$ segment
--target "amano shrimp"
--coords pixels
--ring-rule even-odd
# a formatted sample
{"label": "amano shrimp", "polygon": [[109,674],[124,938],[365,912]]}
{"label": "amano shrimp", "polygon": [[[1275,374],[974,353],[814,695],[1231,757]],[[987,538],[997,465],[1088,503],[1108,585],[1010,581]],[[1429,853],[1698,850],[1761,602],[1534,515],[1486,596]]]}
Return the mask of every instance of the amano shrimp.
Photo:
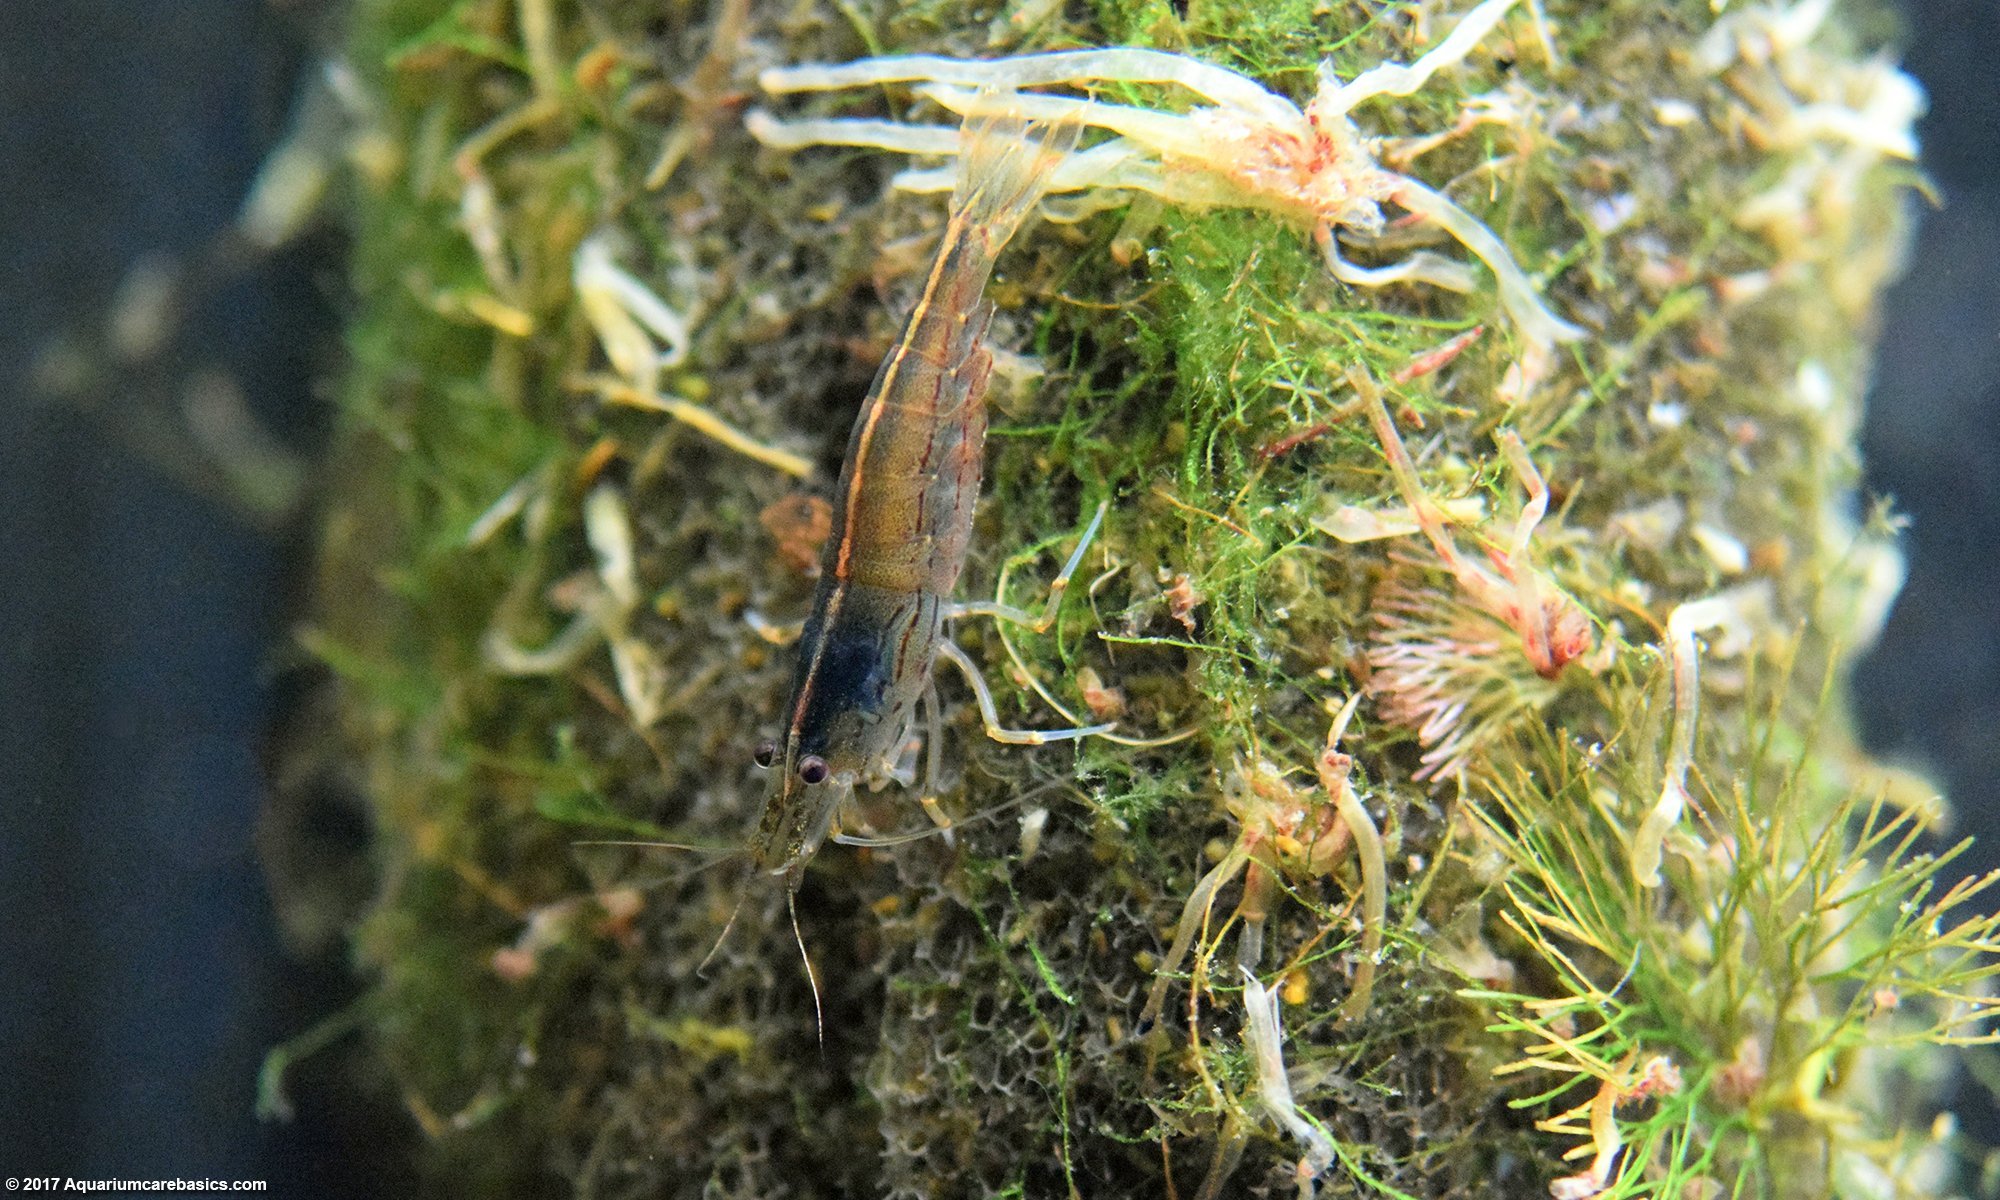
{"label": "amano shrimp", "polygon": [[[972,680],[991,736],[1030,745],[1108,732],[1111,724],[1056,731],[998,730],[991,700],[968,659],[943,634],[946,617],[972,611],[1035,623],[1032,617],[997,604],[955,605],[949,600],[966,557],[981,476],[987,421],[984,399],[993,359],[985,338],[992,310],[982,295],[998,255],[1045,193],[1053,170],[1076,146],[1077,123],[1032,121],[1004,114],[968,122],[948,222],[916,305],[882,365],[855,422],[835,495],[833,533],[825,548],[818,590],[805,628],[780,740],[757,747],[758,764],[776,768],[749,852],[753,873],[785,877],[792,891],[857,782],[881,783],[894,776],[922,700],[929,699],[933,725],[928,748],[933,769],[937,758],[932,668],[940,656],[952,659]],[[1057,587],[1080,558],[1081,545]]]}

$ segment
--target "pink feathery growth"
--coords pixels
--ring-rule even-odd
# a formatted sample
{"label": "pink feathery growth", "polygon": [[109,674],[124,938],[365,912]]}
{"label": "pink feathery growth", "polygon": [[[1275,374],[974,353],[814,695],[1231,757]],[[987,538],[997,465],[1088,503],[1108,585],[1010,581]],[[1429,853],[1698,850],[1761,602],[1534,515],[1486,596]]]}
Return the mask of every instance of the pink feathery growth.
{"label": "pink feathery growth", "polygon": [[1423,577],[1425,565],[1403,555],[1376,595],[1368,661],[1371,669],[1370,691],[1377,696],[1384,720],[1415,730],[1426,749],[1418,779],[1441,778],[1461,773],[1487,744],[1522,712],[1542,704],[1567,666],[1592,650],[1595,634],[1587,612],[1531,560],[1531,536],[1547,509],[1548,491],[1517,436],[1504,429],[1495,438],[1529,497],[1506,545],[1484,545],[1484,563],[1462,553],[1452,535],[1444,510],[1424,489],[1374,381],[1358,371],[1352,377],[1412,518],[1456,586],[1445,590]]}
{"label": "pink feathery growth", "polygon": [[1489,568],[1461,554],[1452,536],[1445,513],[1425,490],[1373,380],[1358,372],[1352,376],[1405,501],[1417,523],[1469,602],[1518,634],[1522,651],[1538,676],[1555,680],[1570,662],[1590,651],[1594,641],[1590,619],[1570,596],[1532,562],[1529,543],[1548,506],[1548,489],[1515,432],[1500,430],[1495,439],[1529,497],[1506,546],[1485,546]]}
{"label": "pink feathery growth", "polygon": [[1365,656],[1370,668],[1369,688],[1383,721],[1415,731],[1425,748],[1416,780],[1459,776],[1514,716],[1538,703],[1548,691],[1543,679],[1523,671],[1505,630],[1488,615],[1424,578],[1429,568],[1400,556],[1395,571],[1376,593],[1369,649]]}

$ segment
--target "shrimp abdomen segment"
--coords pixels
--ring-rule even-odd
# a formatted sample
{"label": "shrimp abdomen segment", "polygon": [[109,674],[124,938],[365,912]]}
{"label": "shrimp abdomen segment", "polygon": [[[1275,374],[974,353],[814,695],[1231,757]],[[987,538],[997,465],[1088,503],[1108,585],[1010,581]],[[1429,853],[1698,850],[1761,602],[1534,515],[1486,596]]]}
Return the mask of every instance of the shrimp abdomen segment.
{"label": "shrimp abdomen segment", "polygon": [[[911,336],[884,365],[881,392],[852,436],[840,490],[840,512],[835,522],[843,534],[827,573],[836,578],[892,590],[949,595],[965,558],[981,479],[987,422],[983,399],[992,359],[982,341],[986,320],[976,296],[973,310],[947,308],[939,316],[922,309],[912,316]],[[944,350],[931,356],[922,347],[942,344]],[[946,328],[917,328],[920,323]]]}
{"label": "shrimp abdomen segment", "polygon": [[957,191],[938,253],[901,337],[880,370],[851,438],[840,484],[839,540],[831,547],[828,575],[884,588],[950,594],[964,560],[980,481],[986,425],[984,399],[992,358],[984,341],[991,308],[981,299],[996,257],[1041,196],[1055,167],[1074,145],[1076,126],[1060,126],[1039,139],[1026,119],[1003,111],[970,123],[966,132]]}

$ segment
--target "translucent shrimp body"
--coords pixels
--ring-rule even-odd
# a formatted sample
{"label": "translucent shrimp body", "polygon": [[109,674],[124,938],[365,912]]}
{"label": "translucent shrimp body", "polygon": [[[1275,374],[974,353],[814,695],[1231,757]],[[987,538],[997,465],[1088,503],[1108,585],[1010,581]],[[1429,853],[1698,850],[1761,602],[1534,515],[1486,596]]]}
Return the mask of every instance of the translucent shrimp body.
{"label": "translucent shrimp body", "polygon": [[[984,397],[993,360],[985,336],[991,309],[982,296],[997,256],[1040,199],[1052,171],[1075,144],[1075,126],[1051,128],[1005,116],[975,120],[967,133],[951,213],[920,298],[881,368],[855,422],[836,495],[834,518],[815,601],[804,630],[781,742],[759,752],[777,770],[749,853],[754,870],[796,881],[858,781],[892,776],[939,657],[954,652],[943,632],[951,595],[966,556],[980,483],[986,427]],[[1078,736],[1111,728],[1099,726],[1036,737]]]}
{"label": "translucent shrimp body", "polygon": [[[1236,72],[1174,54],[1135,48],[1066,51],[990,60],[964,60],[930,56],[889,56],[836,65],[811,64],[763,71],[759,83],[773,95],[914,82],[919,93],[967,119],[1003,112],[1038,120],[1073,120],[1115,135],[1059,163],[1048,183],[1049,192],[1147,192],[1180,206],[1243,207],[1269,211],[1312,230],[1337,278],[1362,287],[1414,280],[1458,291],[1471,290],[1472,278],[1462,265],[1424,252],[1383,268],[1361,268],[1340,258],[1336,229],[1369,238],[1385,227],[1381,205],[1392,202],[1445,230],[1494,272],[1500,303],[1528,340],[1541,345],[1582,337],[1582,330],[1552,315],[1498,237],[1448,197],[1378,164],[1376,140],[1362,134],[1347,115],[1355,106],[1376,96],[1412,94],[1438,71],[1461,62],[1506,14],[1516,0],[1485,0],[1464,16],[1450,35],[1412,65],[1382,64],[1344,84],[1324,69],[1318,93],[1303,109]],[[840,143],[921,155],[954,154],[959,136],[954,128],[843,118],[784,121],[756,111],[746,121],[754,136],[777,148]],[[1207,103],[1183,114],[1018,89],[1061,85],[1085,89],[1107,84],[1178,85]],[[946,171],[919,168],[898,175],[897,186],[914,191],[941,191],[951,185]]]}

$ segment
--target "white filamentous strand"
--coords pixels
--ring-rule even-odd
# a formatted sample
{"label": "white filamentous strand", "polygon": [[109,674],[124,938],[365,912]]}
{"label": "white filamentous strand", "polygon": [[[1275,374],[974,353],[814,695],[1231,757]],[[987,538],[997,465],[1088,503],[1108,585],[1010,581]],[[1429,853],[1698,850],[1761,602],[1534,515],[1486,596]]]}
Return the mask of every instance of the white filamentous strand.
{"label": "white filamentous strand", "polygon": [[[1465,267],[1423,253],[1392,267],[1364,268],[1342,261],[1334,244],[1342,230],[1370,233],[1382,227],[1381,205],[1398,204],[1446,231],[1493,272],[1501,306],[1533,347],[1583,338],[1584,331],[1549,312],[1500,239],[1469,213],[1436,191],[1380,166],[1373,143],[1345,115],[1354,105],[1374,96],[1410,94],[1446,68],[1462,63],[1513,7],[1516,0],[1481,0],[1443,41],[1412,64],[1381,64],[1345,84],[1326,74],[1315,98],[1303,109],[1237,72],[1184,56],[1128,47],[973,60],[921,55],[875,57],[844,64],[808,64],[765,70],[758,78],[766,92],[781,94],[901,83],[915,85],[917,94],[967,119],[1002,114],[1028,119],[1068,120],[1115,136],[1070,155],[1047,180],[1049,193],[1146,194],[1186,208],[1241,207],[1265,210],[1308,225],[1327,251],[1329,267],[1344,282],[1369,287],[1414,283],[1468,291],[1473,277]],[[952,154],[959,145],[954,129],[853,118],[806,118],[782,122],[758,110],[745,119],[751,133],[766,144],[785,150],[820,144],[864,146],[923,156]],[[1188,109],[1113,103],[1087,94],[1106,83],[1176,85],[1208,103]],[[948,172],[920,167],[897,174],[894,185],[904,191],[946,191]],[[1022,92],[1049,86],[1070,87],[1083,96]]]}
{"label": "white filamentous strand", "polygon": [[1694,635],[1735,620],[1736,613],[1728,599],[1719,596],[1680,604],[1667,621],[1667,649],[1671,668],[1674,711],[1661,795],[1632,837],[1631,858],[1635,878],[1644,886],[1657,887],[1666,834],[1677,824],[1690,799],[1685,785],[1692,755],[1699,704],[1699,651]]}
{"label": "white filamentous strand", "polygon": [[819,145],[839,145],[888,150],[905,154],[955,157],[959,152],[960,140],[958,127],[911,125],[883,120],[857,118],[807,118],[780,120],[761,110],[753,110],[745,115],[745,127],[759,143],[774,149],[792,150]]}
{"label": "white filamentous strand", "polygon": [[969,60],[919,55],[887,56],[834,65],[814,64],[768,69],[759,75],[759,86],[773,94],[833,90],[887,83],[930,81],[972,88],[1016,89],[1082,81],[1176,84],[1220,106],[1238,109],[1270,121],[1297,120],[1301,114],[1291,103],[1235,72],[1174,54],[1135,48],[1109,48],[1100,50],[1064,51],[991,60]]}
{"label": "white filamentous strand", "polygon": [[1447,38],[1412,64],[1385,63],[1366,70],[1319,101],[1321,119],[1345,114],[1366,100],[1385,95],[1407,96],[1422,88],[1436,72],[1459,64],[1508,12],[1517,0],[1486,0],[1463,17]]}
{"label": "white filamentous strand", "polygon": [[1498,237],[1489,228],[1445,196],[1407,178],[1401,182],[1395,200],[1439,226],[1484,263],[1494,274],[1502,306],[1531,341],[1542,343],[1573,341],[1584,337],[1584,330],[1560,319],[1546,309],[1527,278]]}

